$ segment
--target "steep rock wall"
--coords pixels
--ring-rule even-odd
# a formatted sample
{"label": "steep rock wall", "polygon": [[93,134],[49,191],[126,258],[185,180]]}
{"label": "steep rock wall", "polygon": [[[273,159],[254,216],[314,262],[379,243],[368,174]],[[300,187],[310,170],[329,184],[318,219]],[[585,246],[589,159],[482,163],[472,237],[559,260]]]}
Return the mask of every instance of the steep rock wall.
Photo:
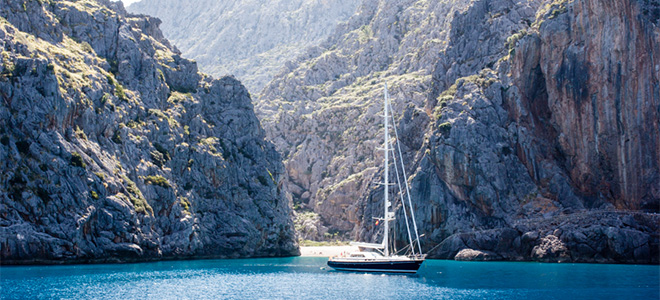
{"label": "steep rock wall", "polygon": [[603,199],[621,210],[646,210],[657,211],[660,204],[660,131],[658,126],[660,101],[660,49],[658,28],[642,12],[642,7],[633,1],[581,1],[573,4],[568,3],[557,5],[555,9],[567,11],[541,24],[538,35],[532,35],[531,39],[540,39],[540,44],[532,46],[522,54],[528,57],[538,57],[538,63],[520,58],[522,63],[540,69],[540,80],[544,80],[546,95],[530,95],[536,87],[520,75],[514,79],[522,89],[530,90],[523,94],[526,103],[541,97],[547,98],[550,121],[556,131],[555,146],[565,159],[564,166],[574,186],[583,198]]}
{"label": "steep rock wall", "polygon": [[231,76],[216,80],[198,72],[196,64],[181,57],[161,35],[157,19],[127,14],[120,2],[98,1],[24,1],[2,0],[0,4],[0,91],[3,99],[0,105],[0,170],[0,230],[1,260],[4,264],[133,261],[182,258],[293,255],[298,253],[288,203],[277,186],[284,169],[280,157],[272,145],[266,142],[246,89]]}

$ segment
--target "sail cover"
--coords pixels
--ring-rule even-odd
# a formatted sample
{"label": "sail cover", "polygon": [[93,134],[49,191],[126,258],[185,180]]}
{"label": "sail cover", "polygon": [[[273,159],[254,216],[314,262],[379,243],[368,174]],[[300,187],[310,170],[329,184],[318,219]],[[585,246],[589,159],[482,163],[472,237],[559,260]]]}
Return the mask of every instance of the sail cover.
{"label": "sail cover", "polygon": [[381,244],[370,243],[356,242],[351,242],[350,245],[364,248],[377,249],[383,249],[385,245]]}

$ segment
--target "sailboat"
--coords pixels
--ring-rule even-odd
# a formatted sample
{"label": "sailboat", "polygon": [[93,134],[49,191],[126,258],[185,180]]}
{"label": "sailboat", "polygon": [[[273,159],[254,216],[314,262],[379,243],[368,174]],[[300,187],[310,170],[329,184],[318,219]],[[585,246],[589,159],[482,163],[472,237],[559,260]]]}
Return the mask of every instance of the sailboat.
{"label": "sailboat", "polygon": [[[351,245],[358,246],[362,251],[350,253],[347,255],[332,257],[327,262],[328,266],[338,270],[347,271],[397,273],[416,273],[426,257],[422,252],[410,196],[410,190],[406,178],[401,149],[399,143],[398,134],[395,126],[393,126],[396,139],[396,147],[392,146],[390,142],[389,124],[390,118],[388,111],[391,107],[387,87],[385,83],[384,94],[384,177],[384,213],[383,218],[376,218],[376,224],[382,221],[383,225],[383,235],[381,243],[374,243],[352,242]],[[390,226],[395,219],[395,215],[390,198],[390,188],[389,167],[389,157],[392,151],[397,182],[406,224],[409,244],[400,251],[396,251],[392,245],[390,238]],[[411,220],[409,220],[403,190],[401,190],[402,180],[410,210]],[[413,241],[409,221],[412,221],[415,239]],[[403,180],[399,177],[401,173]],[[407,251],[401,254],[403,250]]]}

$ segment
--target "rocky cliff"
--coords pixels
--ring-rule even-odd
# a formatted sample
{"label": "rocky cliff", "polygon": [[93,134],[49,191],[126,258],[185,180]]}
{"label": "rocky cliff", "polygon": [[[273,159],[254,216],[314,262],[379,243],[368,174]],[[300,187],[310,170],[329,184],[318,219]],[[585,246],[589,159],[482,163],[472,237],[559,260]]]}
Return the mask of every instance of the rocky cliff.
{"label": "rocky cliff", "polygon": [[183,53],[187,57],[197,60],[202,70],[216,76],[233,75],[243,82],[252,94],[258,94],[286,62],[303,53],[306,48],[319,43],[332,33],[337,24],[346,20],[354,13],[359,1],[349,0],[279,0],[275,1],[249,0],[216,1],[212,0],[189,1],[175,0],[143,0],[128,7],[128,11],[155,16],[163,20],[163,32]]}
{"label": "rocky cliff", "polygon": [[158,19],[127,14],[120,2],[84,0],[74,1],[33,1],[1,0],[0,5],[0,116],[0,240],[2,264],[126,261],[199,257],[234,257],[292,255],[297,253],[289,206],[278,185],[284,170],[280,156],[271,144],[264,141],[264,132],[255,116],[248,91],[236,80],[228,76],[217,80],[198,72],[196,63],[183,58],[161,35]]}
{"label": "rocky cliff", "polygon": [[[371,219],[382,211],[381,190],[372,185],[380,177],[378,146],[383,82],[389,84],[396,111],[401,112],[398,128],[410,168],[415,210],[431,256],[440,258],[602,262],[657,263],[660,198],[660,129],[660,76],[658,15],[660,11],[659,1],[517,1],[495,0],[435,2],[423,1],[368,1],[364,1],[356,14],[329,39],[293,62],[266,87],[256,106],[268,136],[285,157],[288,178],[286,188],[292,192],[294,202],[321,215],[321,222],[332,230],[372,242],[381,233]],[[405,227],[398,227],[400,237]]]}
{"label": "rocky cliff", "polygon": [[435,112],[424,154],[418,157],[419,165],[414,183],[419,189],[430,191],[418,195],[418,199],[432,208],[422,215],[438,216],[444,225],[438,226],[430,222],[422,225],[431,237],[442,244],[433,255],[452,259],[463,249],[484,250],[489,258],[557,261],[658,263],[658,226],[660,222],[656,214],[660,206],[660,153],[659,142],[660,74],[658,55],[660,32],[651,15],[644,12],[644,3],[633,1],[556,1],[540,5],[531,25],[507,38],[507,52],[493,67],[454,81],[449,67],[441,62],[434,72],[435,89],[425,107]]}

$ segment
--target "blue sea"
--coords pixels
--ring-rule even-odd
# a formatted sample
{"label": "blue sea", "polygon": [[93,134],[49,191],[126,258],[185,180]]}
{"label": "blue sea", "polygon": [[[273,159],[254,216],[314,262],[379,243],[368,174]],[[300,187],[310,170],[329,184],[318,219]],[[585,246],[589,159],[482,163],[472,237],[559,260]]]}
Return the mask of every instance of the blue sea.
{"label": "blue sea", "polygon": [[288,258],[170,261],[149,263],[89,265],[0,267],[1,299],[334,299],[564,299],[660,299],[660,266],[643,265],[553,264],[522,262],[462,262],[438,260],[427,260],[416,275],[408,275],[355,273],[335,271],[326,267],[327,258],[305,257]]}

